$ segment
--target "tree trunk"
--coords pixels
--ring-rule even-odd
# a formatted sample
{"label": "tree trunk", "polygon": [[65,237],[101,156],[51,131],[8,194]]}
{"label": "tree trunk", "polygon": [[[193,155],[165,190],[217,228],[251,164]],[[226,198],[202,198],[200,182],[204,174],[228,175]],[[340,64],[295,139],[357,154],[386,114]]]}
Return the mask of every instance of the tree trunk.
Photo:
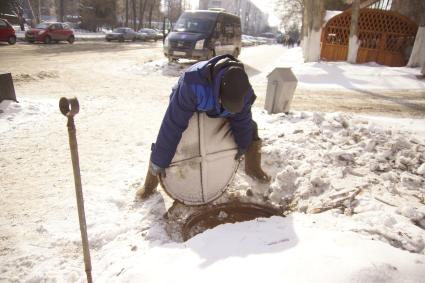
{"label": "tree trunk", "polygon": [[38,0],[37,7],[37,21],[40,22],[41,20],[42,11],[41,6],[41,0]]}
{"label": "tree trunk", "polygon": [[35,27],[36,23],[36,21],[34,13],[32,7],[31,2],[30,0],[26,0],[28,6],[30,11],[31,17],[31,26],[34,27]]}
{"label": "tree trunk", "polygon": [[129,0],[125,0],[125,27],[128,27],[129,11]]}
{"label": "tree trunk", "polygon": [[59,0],[59,19],[57,19],[61,22],[65,21],[64,20],[64,0]]}
{"label": "tree trunk", "polygon": [[391,10],[399,13],[409,18],[414,21],[420,26],[425,26],[425,1],[421,0],[393,0],[391,6]]}
{"label": "tree trunk", "polygon": [[17,8],[18,12],[17,11],[18,17],[18,19],[21,31],[25,31],[25,21],[23,13],[23,9],[21,5],[20,4]]}
{"label": "tree trunk", "polygon": [[325,13],[324,8],[324,0],[304,0],[304,11],[305,21],[307,28],[306,34],[304,36],[303,42],[304,54],[304,58],[305,62],[314,62],[320,60],[320,50],[321,30]]}
{"label": "tree trunk", "polygon": [[423,27],[419,27],[416,37],[415,41],[409,61],[407,65],[407,66],[412,67],[425,67],[425,26],[421,26]]}
{"label": "tree trunk", "polygon": [[182,11],[182,0],[179,0],[178,3],[178,9],[177,18],[181,15]]}
{"label": "tree trunk", "polygon": [[147,2],[149,1],[147,0],[140,0],[139,7],[139,29],[142,28],[143,28],[144,16],[145,11]]}
{"label": "tree trunk", "polygon": [[132,5],[133,21],[133,29],[136,30],[137,30],[137,21],[136,6],[136,0],[132,0]]}
{"label": "tree trunk", "polygon": [[308,17],[307,10],[305,7],[305,5],[307,5],[306,1],[304,0],[304,8],[302,11],[302,36],[301,34],[302,42],[302,48],[304,55],[306,52],[306,47],[307,47],[306,43],[308,36]]}
{"label": "tree trunk", "polygon": [[153,27],[152,26],[152,17],[153,9],[156,3],[156,0],[152,0],[149,12],[149,28]]}
{"label": "tree trunk", "polygon": [[352,6],[351,24],[350,29],[349,43],[347,61],[351,63],[356,63],[358,50],[359,48],[358,32],[359,28],[358,23],[360,11],[360,0],[354,0]]}

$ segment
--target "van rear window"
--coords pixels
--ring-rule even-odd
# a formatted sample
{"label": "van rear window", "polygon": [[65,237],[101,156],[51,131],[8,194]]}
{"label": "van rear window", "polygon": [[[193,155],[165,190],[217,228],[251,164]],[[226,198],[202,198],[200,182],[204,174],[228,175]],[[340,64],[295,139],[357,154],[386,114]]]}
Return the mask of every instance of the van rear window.
{"label": "van rear window", "polygon": [[175,25],[174,31],[181,32],[205,33],[209,32],[214,28],[217,16],[216,14],[198,13],[192,13],[188,12],[181,15],[181,16]]}

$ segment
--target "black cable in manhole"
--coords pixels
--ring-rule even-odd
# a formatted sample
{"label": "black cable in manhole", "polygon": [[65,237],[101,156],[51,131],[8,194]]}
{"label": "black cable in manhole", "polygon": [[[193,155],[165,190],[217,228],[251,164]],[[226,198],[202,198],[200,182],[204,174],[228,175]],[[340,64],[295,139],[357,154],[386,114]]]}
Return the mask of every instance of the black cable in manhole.
{"label": "black cable in manhole", "polygon": [[221,224],[247,221],[259,218],[267,218],[273,216],[283,216],[280,209],[270,206],[252,203],[231,202],[212,206],[208,206],[189,216],[185,221],[182,228],[182,236],[184,241],[185,241],[204,231],[215,227]]}

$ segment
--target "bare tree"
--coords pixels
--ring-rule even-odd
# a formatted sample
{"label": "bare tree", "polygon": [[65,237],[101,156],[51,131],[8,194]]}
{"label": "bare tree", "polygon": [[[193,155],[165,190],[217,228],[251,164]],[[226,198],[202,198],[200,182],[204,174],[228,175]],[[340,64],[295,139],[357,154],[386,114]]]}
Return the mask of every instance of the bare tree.
{"label": "bare tree", "polygon": [[30,0],[26,0],[27,4],[27,5],[29,8],[31,15],[30,14],[31,18],[31,25],[33,28],[36,24],[36,20],[32,7],[31,2]]}
{"label": "bare tree", "polygon": [[149,28],[153,27],[152,26],[152,16],[153,10],[155,6],[156,2],[156,0],[152,0],[150,1],[151,3],[149,11],[149,18],[148,20],[149,24]]}
{"label": "bare tree", "polygon": [[349,41],[348,54],[347,61],[351,63],[356,63],[357,58],[357,54],[359,46],[358,35],[359,27],[358,23],[360,12],[360,0],[355,0],[353,1],[352,10],[351,21],[350,32]]}
{"label": "bare tree", "polygon": [[396,11],[406,16],[415,21],[418,25],[423,26],[425,26],[425,1],[421,0],[392,0],[391,10]]}
{"label": "bare tree", "polygon": [[79,11],[81,16],[81,27],[93,31],[97,31],[99,27],[107,26],[108,27],[114,26],[116,23],[116,8],[117,2],[114,0],[80,0],[80,7]]}
{"label": "bare tree", "polygon": [[132,8],[133,24],[133,29],[136,30],[137,30],[137,21],[136,6],[136,0],[132,0]]}
{"label": "bare tree", "polygon": [[25,31],[25,20],[23,12],[24,0],[9,0],[7,1],[0,1],[0,13],[4,13],[6,14],[10,13],[13,14],[18,17],[18,21],[20,26],[21,31]]}
{"label": "bare tree", "polygon": [[304,0],[304,6],[303,23],[305,27],[303,30],[303,48],[304,58],[306,62],[311,62],[318,61],[320,57],[320,49],[321,29],[323,24],[323,20],[325,12],[324,5],[325,4],[323,0]]}
{"label": "bare tree", "polygon": [[148,0],[140,0],[139,5],[139,27],[138,27],[139,29],[143,27],[144,17],[144,15],[146,7]]}
{"label": "bare tree", "polygon": [[279,12],[281,21],[281,26],[286,32],[290,30],[294,25],[301,27],[302,23],[304,4],[304,0],[282,0],[277,2],[276,3],[276,10]]}
{"label": "bare tree", "polygon": [[125,26],[128,27],[129,11],[129,0],[125,0]]}
{"label": "bare tree", "polygon": [[65,5],[64,0],[57,0],[56,2],[57,12],[56,12],[58,17],[58,21],[62,22],[64,21],[65,11]]}
{"label": "bare tree", "polygon": [[421,0],[393,0],[392,4],[391,9],[406,16],[417,23],[420,26],[416,35],[415,42],[410,54],[409,55],[409,50],[406,50],[406,56],[410,55],[409,60],[407,65],[410,67],[425,67],[425,8],[425,1]]}

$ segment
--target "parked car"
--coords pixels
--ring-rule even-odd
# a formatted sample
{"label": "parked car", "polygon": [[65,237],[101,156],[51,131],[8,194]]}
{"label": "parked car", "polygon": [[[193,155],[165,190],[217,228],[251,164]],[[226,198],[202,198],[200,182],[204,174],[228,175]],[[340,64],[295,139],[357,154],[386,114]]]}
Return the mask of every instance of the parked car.
{"label": "parked car", "polygon": [[246,35],[242,35],[242,46],[251,46],[255,45],[255,42],[251,39],[250,38],[250,37]]}
{"label": "parked car", "polygon": [[256,37],[256,39],[259,43],[260,44],[267,44],[268,43],[266,38],[260,37]]}
{"label": "parked car", "polygon": [[238,57],[241,49],[241,18],[235,15],[220,11],[211,11],[197,10],[195,11],[186,11],[180,16],[174,27],[173,31],[168,34],[164,41],[164,54],[170,61],[174,61],[180,58],[194,59],[199,60],[212,58],[217,55],[229,54]]}
{"label": "parked car", "polygon": [[259,45],[260,43],[260,41],[256,38],[254,36],[246,35],[245,34],[245,38],[249,40],[254,44],[252,45]]}
{"label": "parked car", "polygon": [[268,44],[276,44],[277,42],[277,38],[275,34],[271,32],[268,32],[260,34],[260,37],[265,39],[266,40]]}
{"label": "parked car", "polygon": [[147,40],[152,40],[157,41],[159,39],[158,36],[157,32],[155,30],[147,28],[143,28],[138,31],[139,33],[143,33],[147,34]]}
{"label": "parked car", "polygon": [[125,42],[123,41],[128,40],[136,41],[139,37],[139,35],[131,28],[124,27],[120,27],[115,29],[111,32],[106,34],[105,38],[108,42],[113,40],[117,40],[121,42]]}
{"label": "parked car", "polygon": [[157,39],[161,39],[161,41],[164,37],[164,35],[163,31],[164,30],[154,29],[157,34]]}
{"label": "parked car", "polygon": [[14,28],[11,25],[8,21],[4,19],[0,19],[0,41],[8,42],[11,46],[12,45],[16,43],[16,36]]}
{"label": "parked car", "polygon": [[143,41],[147,41],[149,36],[148,35],[147,33],[141,32],[137,32],[137,39]]}
{"label": "parked car", "polygon": [[71,44],[74,43],[75,39],[74,33],[72,29],[66,24],[58,22],[44,22],[37,25],[36,27],[26,31],[25,36],[25,40],[30,43],[39,42],[44,42],[45,44],[49,44],[52,42],[67,41]]}

